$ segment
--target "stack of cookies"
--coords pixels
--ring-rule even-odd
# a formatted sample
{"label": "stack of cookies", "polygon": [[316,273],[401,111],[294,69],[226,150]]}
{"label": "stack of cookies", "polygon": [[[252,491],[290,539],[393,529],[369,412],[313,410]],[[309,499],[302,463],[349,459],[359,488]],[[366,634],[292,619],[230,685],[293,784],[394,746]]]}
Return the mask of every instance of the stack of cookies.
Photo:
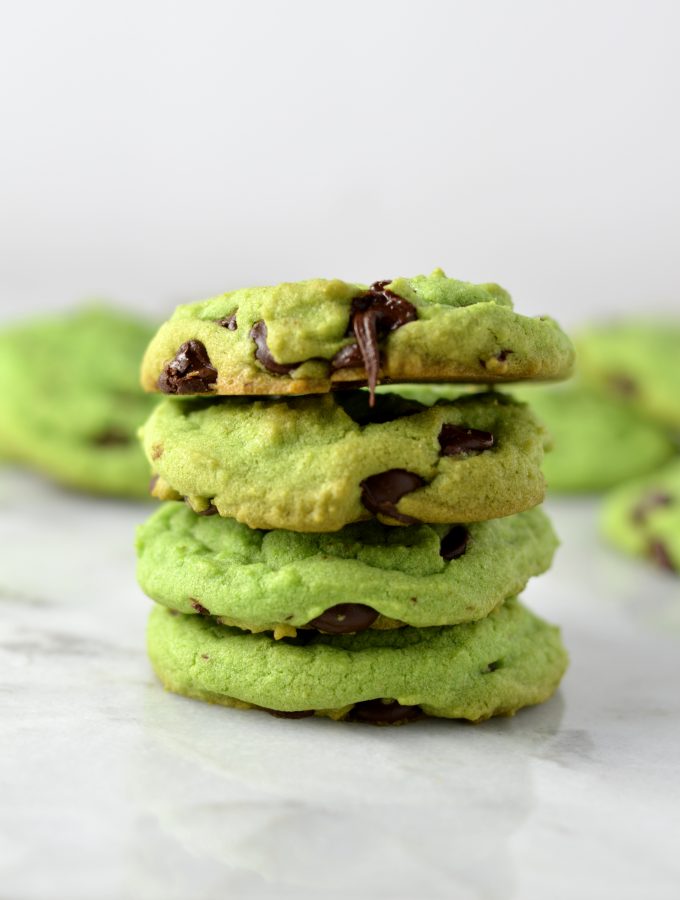
{"label": "stack of cookies", "polygon": [[[383,724],[404,722],[424,715],[481,720],[543,701],[555,691],[567,664],[558,631],[525,609],[516,597],[530,578],[549,568],[557,540],[539,505],[545,493],[541,465],[548,437],[527,406],[502,393],[469,388],[523,380],[554,380],[568,376],[574,359],[571,344],[553,320],[516,315],[508,294],[495,284],[475,285],[450,279],[439,269],[431,275],[362,285],[320,280],[238,291],[178,309],[153,340],[143,363],[144,388],[167,394],[143,428],[143,446],[154,471],[152,494],[166,502],[138,532],[138,577],[143,590],[158,603],[151,616],[147,641],[152,664],[167,689],[228,707],[255,707],[287,718],[317,715]],[[376,386],[407,383],[460,383],[461,395],[453,400],[413,399],[414,391]]]}

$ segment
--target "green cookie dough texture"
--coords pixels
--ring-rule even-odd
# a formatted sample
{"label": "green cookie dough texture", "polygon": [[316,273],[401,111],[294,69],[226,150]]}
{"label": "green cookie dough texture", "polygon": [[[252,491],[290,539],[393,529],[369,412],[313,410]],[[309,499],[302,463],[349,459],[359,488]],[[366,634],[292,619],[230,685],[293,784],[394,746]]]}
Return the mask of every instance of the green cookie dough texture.
{"label": "green cookie dough texture", "polygon": [[307,534],[281,530],[259,531],[220,516],[200,517],[183,504],[168,503],[137,530],[138,581],[149,598],[186,614],[203,610],[229,624],[252,631],[273,630],[277,634],[291,634],[336,604],[361,603],[381,613],[373,627],[386,627],[385,619],[418,627],[460,623],[485,617],[502,601],[522,590],[530,577],[548,570],[558,542],[546,515],[538,508],[510,517],[469,525],[466,551],[459,558],[445,561],[439,551],[451,525],[422,525],[394,528],[373,521],[349,526],[334,534]]}
{"label": "green cookie dough texture", "polygon": [[606,539],[619,549],[632,555],[645,558],[660,567],[677,575],[680,571],[680,461],[676,460],[655,474],[619,487],[606,497],[601,516],[601,529]]}
{"label": "green cookie dough texture", "polygon": [[357,635],[333,636],[307,632],[303,644],[285,639],[277,642],[267,634],[250,634],[198,616],[186,616],[158,606],[152,611],[148,631],[148,650],[153,667],[166,688],[182,695],[228,706],[253,706],[286,712],[309,710],[335,718],[347,718],[356,703],[377,699],[395,700],[404,706],[419,706],[426,715],[480,721],[495,715],[511,715],[524,706],[540,703],[553,695],[566,668],[568,659],[557,629],[537,617],[512,598],[487,617],[475,623],[429,628],[405,628],[388,631],[367,630]]}
{"label": "green cookie dough texture", "polygon": [[545,456],[543,467],[549,492],[580,492],[604,490],[658,468],[674,455],[675,447],[663,428],[640,417],[636,411],[613,398],[609,398],[585,386],[571,385],[513,389],[512,396],[527,402],[534,413],[547,427],[553,440],[552,452]]}
{"label": "green cookie dough texture", "polygon": [[45,316],[5,329],[0,335],[0,379],[7,389],[0,393],[0,449],[13,460],[39,470],[64,485],[96,493],[140,497],[148,496],[149,468],[136,439],[136,431],[154,406],[153,400],[141,392],[135,374],[152,330],[146,323],[101,305],[90,305],[62,315]]}
{"label": "green cookie dough texture", "polygon": [[645,319],[629,319],[584,331],[577,339],[579,370],[585,380],[632,406],[645,416],[675,430],[680,428],[680,319],[659,320]]}
{"label": "green cookie dough texture", "polygon": [[[217,378],[203,390],[226,395],[306,394],[327,392],[335,387],[354,386],[367,380],[363,365],[334,369],[330,362],[339,351],[357,342],[349,329],[352,301],[366,294],[368,287],[336,280],[315,280],[234,291],[199,303],[180,306],[151,342],[142,365],[143,388],[155,392],[164,367],[187,341],[198,341],[204,346]],[[569,376],[573,361],[573,347],[558,325],[547,317],[531,318],[514,313],[510,296],[496,284],[471,284],[449,278],[439,268],[430,275],[396,279],[386,284],[386,289],[414,305],[417,318],[380,337],[381,364],[378,381],[453,381],[485,383],[531,379],[552,380]],[[256,322],[265,322],[267,346],[276,364],[298,364],[285,374],[273,374],[257,358],[251,330]]]}
{"label": "green cookie dough texture", "polygon": [[[378,423],[359,425],[343,407],[368,410],[368,393],[360,392],[274,400],[222,399],[218,401],[166,399],[154,411],[142,432],[145,451],[159,477],[153,494],[162,499],[185,497],[196,511],[205,511],[211,503],[222,516],[233,518],[254,528],[278,528],[307,532],[330,532],[373,515],[362,502],[362,480],[392,470],[406,470],[422,478],[426,484],[406,494],[395,504],[398,514],[420,522],[454,523],[486,520],[519,512],[539,504],[545,495],[541,464],[547,436],[527,407],[497,393],[478,394],[424,408],[412,403],[418,412]],[[441,456],[439,437],[446,423],[493,433],[494,447],[483,452]],[[375,411],[380,416],[390,398],[379,394]],[[403,524],[390,515],[378,516],[389,524]]]}

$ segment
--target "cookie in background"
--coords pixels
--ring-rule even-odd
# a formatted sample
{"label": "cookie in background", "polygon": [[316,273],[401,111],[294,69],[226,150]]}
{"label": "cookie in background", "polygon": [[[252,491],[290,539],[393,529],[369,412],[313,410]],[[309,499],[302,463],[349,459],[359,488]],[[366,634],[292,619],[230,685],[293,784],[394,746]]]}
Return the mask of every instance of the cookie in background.
{"label": "cookie in background", "polygon": [[137,374],[144,350],[154,329],[140,319],[102,303],[92,303],[61,314],[37,317],[5,327],[0,333],[0,379],[6,388],[0,395],[0,459],[38,470],[62,485],[92,493],[140,498],[148,496],[149,467],[136,439],[137,430],[155,404],[140,388]]}

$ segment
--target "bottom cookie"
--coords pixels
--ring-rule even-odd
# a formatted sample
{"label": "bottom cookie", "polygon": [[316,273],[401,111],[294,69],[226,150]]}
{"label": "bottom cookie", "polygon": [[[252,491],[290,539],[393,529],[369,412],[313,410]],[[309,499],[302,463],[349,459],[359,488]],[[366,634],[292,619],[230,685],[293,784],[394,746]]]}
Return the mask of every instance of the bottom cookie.
{"label": "bottom cookie", "polygon": [[147,649],[154,669],[166,689],[196,699],[238,708],[256,707],[284,717],[324,716],[393,725],[425,715],[481,721],[496,715],[512,715],[522,707],[543,702],[554,693],[567,666],[567,655],[556,627],[549,625],[512,598],[482,621],[468,624],[425,628],[407,627],[391,631],[365,631],[356,635],[327,635],[316,632],[301,632],[297,638],[276,641],[266,633],[252,634],[203,618],[156,607],[150,614]]}

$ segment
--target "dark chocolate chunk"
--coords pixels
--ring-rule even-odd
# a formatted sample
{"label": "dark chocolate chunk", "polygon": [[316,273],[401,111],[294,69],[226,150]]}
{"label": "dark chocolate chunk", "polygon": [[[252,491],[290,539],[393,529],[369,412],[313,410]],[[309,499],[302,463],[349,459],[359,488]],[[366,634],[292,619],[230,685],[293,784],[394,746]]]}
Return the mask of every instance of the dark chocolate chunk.
{"label": "dark chocolate chunk", "polygon": [[486,451],[494,446],[494,437],[492,433],[451,424],[444,424],[438,436],[440,447],[440,456],[450,456],[473,452]]}
{"label": "dark chocolate chunk", "polygon": [[216,515],[218,514],[218,510],[216,506],[211,502],[208,507],[200,511],[195,512],[199,516],[206,517]]}
{"label": "dark chocolate chunk", "polygon": [[194,610],[199,614],[203,616],[207,616],[211,615],[208,609],[203,606],[200,602],[190,597],[190,603]]}
{"label": "dark chocolate chunk", "polygon": [[375,388],[377,384],[380,361],[378,342],[380,338],[404,325],[417,319],[417,312],[414,305],[386,288],[390,280],[376,281],[366,293],[352,300],[350,315],[350,331],[356,338],[356,345],[350,345],[338,352],[331,362],[332,369],[343,368],[363,364],[367,375],[371,406],[375,400]]}
{"label": "dark chocolate chunk", "polygon": [[623,373],[612,373],[607,376],[606,380],[612,390],[619,395],[626,398],[634,396],[638,391],[638,385],[631,377]]}
{"label": "dark chocolate chunk", "polygon": [[236,313],[234,313],[222,319],[216,320],[217,324],[231,331],[237,330],[238,326],[236,317]]}
{"label": "dark chocolate chunk", "polygon": [[254,341],[256,345],[255,357],[270,373],[281,375],[287,374],[301,365],[303,363],[299,362],[288,364],[282,364],[275,361],[269,349],[266,341],[267,335],[267,328],[264,320],[259,320],[251,327],[250,336]]}
{"label": "dark chocolate chunk", "polygon": [[402,705],[395,700],[387,700],[378,699],[356,703],[351,712],[351,718],[356,721],[380,725],[394,724],[416,720],[424,715],[420,707],[415,705],[411,706]]}
{"label": "dark chocolate chunk", "polygon": [[360,484],[362,489],[361,498],[363,505],[374,514],[382,514],[390,517],[405,524],[418,524],[419,520],[401,513],[396,509],[396,503],[405,495],[425,485],[425,481],[421,476],[403,469],[393,469],[366,478]]}
{"label": "dark chocolate chunk", "polygon": [[346,603],[336,605],[326,610],[319,616],[312,620],[307,624],[320,631],[331,634],[338,634],[357,633],[368,629],[378,617],[379,613],[370,606],[357,603]]}
{"label": "dark chocolate chunk", "polygon": [[174,358],[166,363],[158,380],[158,387],[163,393],[172,394],[188,394],[207,393],[211,391],[211,386],[217,381],[217,371],[210,361],[205,347],[201,341],[191,340],[181,345]]}
{"label": "dark chocolate chunk", "polygon": [[97,446],[101,447],[120,446],[128,445],[131,441],[130,435],[125,433],[121,430],[114,427],[111,427],[99,433],[92,438],[92,443]]}
{"label": "dark chocolate chunk", "polygon": [[656,539],[650,541],[648,546],[649,554],[653,562],[660,567],[668,571],[675,573],[677,569],[670,555],[666,546],[661,540]]}
{"label": "dark chocolate chunk", "polygon": [[633,522],[638,525],[642,525],[646,520],[650,512],[659,507],[670,505],[673,501],[673,497],[667,493],[658,491],[660,492],[650,492],[647,496],[643,497],[631,512],[631,517]]}
{"label": "dark chocolate chunk", "polygon": [[337,352],[331,361],[331,366],[332,370],[358,367],[363,365],[363,357],[358,344],[354,343],[346,346]]}
{"label": "dark chocolate chunk", "polygon": [[289,711],[285,711],[262,707],[256,707],[259,709],[268,713],[273,716],[278,718],[295,719],[299,719],[312,716],[314,715],[314,710]]}
{"label": "dark chocolate chunk", "polygon": [[350,418],[362,427],[369,424],[381,424],[401,418],[416,414],[427,409],[425,405],[413,400],[408,400],[396,394],[376,394],[375,404],[371,406],[369,395],[364,391],[343,391],[336,394],[336,403],[341,406]]}
{"label": "dark chocolate chunk", "polygon": [[445,536],[441,539],[440,550],[440,554],[444,560],[449,561],[457,559],[465,554],[467,548],[469,537],[468,529],[463,525],[454,525]]}
{"label": "dark chocolate chunk", "polygon": [[503,349],[498,353],[496,355],[496,361],[503,362],[507,361],[508,356],[512,354],[513,351],[509,349]]}
{"label": "dark chocolate chunk", "polygon": [[500,668],[502,664],[502,660],[496,660],[489,663],[486,668],[482,670],[482,674],[486,674],[495,671]]}

